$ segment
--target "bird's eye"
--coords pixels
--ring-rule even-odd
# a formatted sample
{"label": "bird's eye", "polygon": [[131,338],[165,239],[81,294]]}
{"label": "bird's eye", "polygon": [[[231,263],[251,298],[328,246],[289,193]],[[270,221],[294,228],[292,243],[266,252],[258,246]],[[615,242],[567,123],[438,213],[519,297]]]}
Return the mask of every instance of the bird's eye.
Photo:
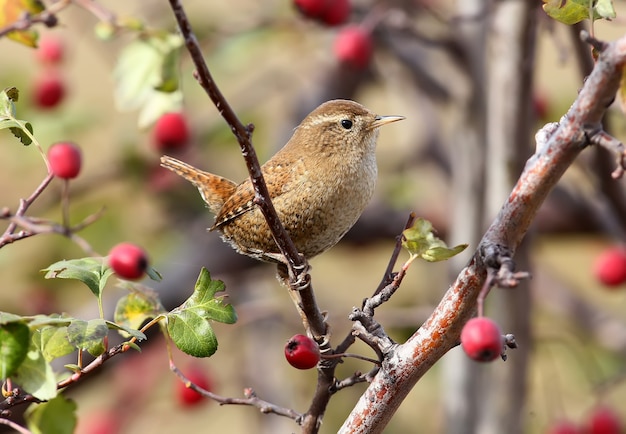
{"label": "bird's eye", "polygon": [[341,120],[341,125],[344,129],[349,130],[352,128],[353,124],[353,122],[352,121],[348,119],[343,119],[345,120]]}

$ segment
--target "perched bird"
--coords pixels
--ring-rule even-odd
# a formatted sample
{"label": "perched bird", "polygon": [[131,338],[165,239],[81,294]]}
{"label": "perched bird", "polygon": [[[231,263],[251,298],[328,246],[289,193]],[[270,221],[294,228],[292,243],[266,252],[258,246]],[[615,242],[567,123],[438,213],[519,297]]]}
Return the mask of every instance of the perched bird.
{"label": "perched bird", "polygon": [[[278,216],[299,252],[307,259],[322,253],[336,244],[355,223],[372,197],[377,177],[375,150],[379,127],[405,118],[398,116],[379,116],[357,103],[349,100],[332,100],[322,104],[310,113],[295,130],[288,143],[261,167],[268,190]],[[223,239],[239,252],[257,259],[272,262],[285,263],[261,211],[254,203],[254,188],[249,178],[238,184],[220,176],[203,171],[169,156],[163,156],[160,164],[191,182],[199,191],[211,212],[217,216],[211,230],[220,230]]]}

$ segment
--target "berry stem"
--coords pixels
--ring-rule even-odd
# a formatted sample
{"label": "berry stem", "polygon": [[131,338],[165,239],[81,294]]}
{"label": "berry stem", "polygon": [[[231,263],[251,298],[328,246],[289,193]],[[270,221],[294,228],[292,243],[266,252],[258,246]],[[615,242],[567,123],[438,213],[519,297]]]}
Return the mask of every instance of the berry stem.
{"label": "berry stem", "polygon": [[381,361],[354,353],[335,353],[333,354],[322,354],[321,357],[323,359],[334,359],[347,357],[354,358],[362,360],[367,361],[378,366],[381,366]]}

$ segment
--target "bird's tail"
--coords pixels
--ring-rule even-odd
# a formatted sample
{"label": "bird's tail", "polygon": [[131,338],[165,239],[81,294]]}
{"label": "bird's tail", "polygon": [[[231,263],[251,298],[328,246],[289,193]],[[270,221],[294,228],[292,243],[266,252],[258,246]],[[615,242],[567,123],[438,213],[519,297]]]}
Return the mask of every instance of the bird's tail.
{"label": "bird's tail", "polygon": [[212,212],[217,215],[226,201],[233,193],[237,185],[233,182],[227,179],[211,173],[200,170],[184,162],[169,156],[161,156],[161,166],[166,168],[176,173],[194,185],[199,191],[202,197]]}

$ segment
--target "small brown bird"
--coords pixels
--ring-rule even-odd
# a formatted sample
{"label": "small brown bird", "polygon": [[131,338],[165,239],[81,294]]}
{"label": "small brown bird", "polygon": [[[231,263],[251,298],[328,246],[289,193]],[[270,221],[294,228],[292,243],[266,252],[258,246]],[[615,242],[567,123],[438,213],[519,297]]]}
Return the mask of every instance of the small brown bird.
{"label": "small brown bird", "polygon": [[[296,129],[288,143],[263,165],[261,169],[277,214],[299,252],[307,258],[320,254],[335,245],[355,223],[372,197],[377,177],[375,150],[379,127],[405,118],[400,116],[379,116],[357,103],[349,100],[333,100],[322,104],[307,116]],[[197,187],[210,210],[216,215],[215,224],[209,229],[221,231],[223,239],[240,253],[265,261],[283,263],[283,257],[259,208],[253,203],[254,189],[249,178],[238,184],[225,178],[201,170],[168,156],[162,156],[161,165],[175,172]]]}

